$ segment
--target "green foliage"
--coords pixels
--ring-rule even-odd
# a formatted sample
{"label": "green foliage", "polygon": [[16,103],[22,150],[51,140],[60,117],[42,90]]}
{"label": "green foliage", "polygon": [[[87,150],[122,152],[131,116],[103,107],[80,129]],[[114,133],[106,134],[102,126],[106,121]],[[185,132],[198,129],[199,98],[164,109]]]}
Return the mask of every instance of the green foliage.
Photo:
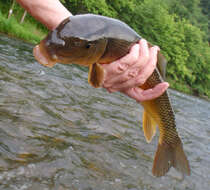
{"label": "green foliage", "polygon": [[[210,1],[208,0],[192,0],[188,1],[184,0],[164,0],[164,1],[168,6],[168,8],[167,8],[170,14],[174,14],[178,15],[181,19],[185,19],[189,21],[192,24],[198,27],[203,31],[204,31],[206,35],[204,35],[205,39],[209,39],[210,42],[210,38],[209,23],[209,18],[202,14],[202,11],[205,12],[209,10],[210,12]],[[210,15],[209,11],[208,13],[205,13]]]}
{"label": "green foliage", "polygon": [[[210,39],[209,24],[208,26],[210,11],[210,5],[209,0],[99,0],[61,0],[62,3],[74,14],[92,13],[117,18],[127,23],[143,37],[153,44],[158,44],[168,61],[167,72],[167,77],[171,87],[189,93],[193,93],[197,95],[204,95],[210,97],[210,50],[207,38]],[[13,30],[19,32],[16,34],[19,38],[25,32],[18,26],[17,22],[20,18],[24,10],[17,5],[14,12],[17,19],[4,20],[0,14],[0,29],[7,32]],[[6,16],[11,5],[12,1],[0,0],[0,9],[5,17]],[[46,31],[41,24],[39,24],[31,17],[29,16],[25,19],[34,26],[44,31]],[[28,39],[31,39],[32,32],[30,32]],[[29,27],[29,25],[24,27]]]}
{"label": "green foliage", "polygon": [[9,19],[5,18],[0,12],[0,31],[13,36],[20,38],[33,43],[37,43],[42,39],[44,34],[39,32],[38,35],[35,35],[35,31],[36,33],[38,32],[35,26],[29,23],[25,23],[21,25],[17,22],[17,20],[13,17]]}
{"label": "green foliage", "polygon": [[168,61],[167,74],[172,87],[180,89],[183,91],[199,94],[209,95],[210,88],[209,87],[209,56],[210,52],[207,42],[203,42],[207,38],[205,33],[200,30],[205,31],[207,26],[206,17],[202,15],[199,5],[199,0],[186,1],[182,0],[134,0],[127,1],[117,0],[103,0],[99,1],[93,0],[66,0],[64,4],[74,14],[85,13],[89,12],[117,18],[127,23],[143,37],[153,44],[158,44],[166,57]]}
{"label": "green foliage", "polygon": [[193,92],[200,94],[208,94],[210,89],[210,49],[208,45],[208,42],[204,42],[203,40],[204,32],[201,32],[200,29],[192,25],[188,22],[187,21],[184,21],[180,22],[180,27],[183,28],[184,33],[185,37],[184,44],[185,44],[185,48],[189,54],[187,61],[187,66],[190,71],[191,71],[191,75],[185,77],[185,80],[188,85],[192,88]]}
{"label": "green foliage", "polygon": [[102,15],[112,17],[116,17],[118,12],[114,11],[113,7],[106,3],[106,0],[102,0],[98,1],[94,0],[64,0],[64,3],[63,3],[68,9],[69,7],[70,12],[75,15],[76,14],[92,13]]}
{"label": "green foliage", "polygon": [[[13,2],[13,0],[0,0],[0,10],[3,16],[7,18],[9,10],[10,9]],[[40,23],[35,20],[31,15],[27,14],[25,18],[25,19],[27,23],[31,23],[35,27],[40,28],[38,29],[43,31],[41,32],[46,32],[48,31],[46,27]],[[16,22],[20,22],[22,16],[24,12],[24,9],[16,2],[14,7],[13,10],[12,16],[18,21]]]}
{"label": "green foliage", "polygon": [[138,32],[141,33],[147,39],[155,44],[158,44],[164,52],[169,61],[167,72],[169,77],[177,83],[185,83],[189,88],[191,92],[195,92],[197,94],[203,94],[208,95],[210,89],[209,85],[210,63],[210,49],[207,42],[208,41],[204,42],[204,33],[198,27],[194,26],[188,21],[180,18],[176,15],[169,14],[168,10],[161,5],[161,1],[157,0],[147,0],[138,7],[136,7],[136,12],[138,9],[139,13],[137,17],[133,20],[142,21],[138,23]]}
{"label": "green foliage", "polygon": [[208,19],[210,19],[210,1],[208,0],[201,0],[200,3],[202,10],[203,13],[208,16]]}
{"label": "green foliage", "polygon": [[200,5],[202,9],[203,14],[207,16],[208,24],[208,29],[207,33],[208,37],[208,41],[210,44],[210,1],[208,0],[201,0]]}

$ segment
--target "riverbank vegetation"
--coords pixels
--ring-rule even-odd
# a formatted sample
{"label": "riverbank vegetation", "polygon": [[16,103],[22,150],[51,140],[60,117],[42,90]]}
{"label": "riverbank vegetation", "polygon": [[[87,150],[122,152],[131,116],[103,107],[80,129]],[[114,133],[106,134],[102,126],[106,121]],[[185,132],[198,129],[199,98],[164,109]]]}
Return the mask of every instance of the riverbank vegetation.
{"label": "riverbank vegetation", "polygon": [[[210,15],[210,0],[192,0],[188,1],[182,0],[99,0],[62,0],[62,2],[73,14],[88,13],[93,13],[117,18],[125,22],[151,43],[159,45],[168,62],[167,71],[167,79],[170,83],[171,87],[184,92],[202,96],[206,96],[210,97],[210,49],[209,45],[210,37],[209,25]],[[6,17],[9,9],[12,4],[12,0],[10,1],[0,0],[0,9],[2,12],[0,15],[0,31],[13,34],[18,37],[23,38],[29,41],[36,42],[40,40],[48,31],[31,17],[28,14],[23,24],[19,24],[20,18],[24,11],[18,6],[16,6],[16,10],[10,20],[9,22]]]}
{"label": "riverbank vegetation", "polygon": [[32,17],[28,14],[26,16],[23,23],[21,23],[21,19],[24,13],[24,9],[20,7],[17,3],[14,3],[13,10],[13,11],[10,17],[8,18],[10,8],[11,8],[14,1],[12,0],[0,0],[0,32],[7,34],[11,36],[19,38],[32,43],[38,43],[47,33],[47,29],[39,23]]}

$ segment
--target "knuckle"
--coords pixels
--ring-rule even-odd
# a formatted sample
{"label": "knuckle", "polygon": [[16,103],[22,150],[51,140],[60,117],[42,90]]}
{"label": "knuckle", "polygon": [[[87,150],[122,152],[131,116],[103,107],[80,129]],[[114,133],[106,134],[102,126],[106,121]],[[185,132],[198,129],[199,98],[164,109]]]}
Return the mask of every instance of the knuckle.
{"label": "knuckle", "polygon": [[127,72],[122,78],[122,79],[124,82],[130,79],[131,77]]}
{"label": "knuckle", "polygon": [[136,85],[143,85],[145,82],[146,81],[144,77],[139,76],[139,78],[138,76],[135,80]]}
{"label": "knuckle", "polygon": [[138,74],[138,70],[136,69],[131,71],[127,74],[131,77],[136,77]]}
{"label": "knuckle", "polygon": [[118,66],[116,70],[116,73],[119,74],[123,73],[124,71],[124,69],[120,66]]}
{"label": "knuckle", "polygon": [[116,73],[121,73],[125,71],[128,67],[128,65],[124,63],[121,61],[120,60],[119,66],[118,64],[116,71],[118,72]]}

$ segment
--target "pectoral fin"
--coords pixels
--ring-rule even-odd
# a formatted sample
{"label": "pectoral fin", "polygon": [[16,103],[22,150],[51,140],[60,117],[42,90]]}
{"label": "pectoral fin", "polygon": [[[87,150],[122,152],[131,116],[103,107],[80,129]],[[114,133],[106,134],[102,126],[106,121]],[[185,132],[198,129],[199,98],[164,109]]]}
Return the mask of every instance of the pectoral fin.
{"label": "pectoral fin", "polygon": [[144,135],[146,139],[146,140],[148,143],[151,142],[152,139],[156,132],[156,125],[157,125],[154,120],[150,117],[148,113],[144,110],[143,115],[143,127]]}
{"label": "pectoral fin", "polygon": [[97,63],[95,63],[91,65],[90,64],[89,69],[88,80],[89,84],[96,88],[101,87],[104,81],[104,71],[103,67],[99,64]]}

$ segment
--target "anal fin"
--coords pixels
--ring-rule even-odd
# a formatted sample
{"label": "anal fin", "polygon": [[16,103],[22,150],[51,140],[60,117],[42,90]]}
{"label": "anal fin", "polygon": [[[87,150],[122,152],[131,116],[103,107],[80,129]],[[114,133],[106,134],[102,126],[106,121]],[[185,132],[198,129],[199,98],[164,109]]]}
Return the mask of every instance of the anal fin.
{"label": "anal fin", "polygon": [[143,115],[143,127],[144,135],[146,139],[146,140],[148,143],[151,142],[151,141],[154,136],[156,132],[156,125],[157,125],[156,123],[150,115],[144,110]]}
{"label": "anal fin", "polygon": [[104,81],[104,71],[103,67],[99,64],[97,63],[95,63],[91,65],[90,64],[89,69],[88,80],[89,84],[96,88],[101,87]]}

